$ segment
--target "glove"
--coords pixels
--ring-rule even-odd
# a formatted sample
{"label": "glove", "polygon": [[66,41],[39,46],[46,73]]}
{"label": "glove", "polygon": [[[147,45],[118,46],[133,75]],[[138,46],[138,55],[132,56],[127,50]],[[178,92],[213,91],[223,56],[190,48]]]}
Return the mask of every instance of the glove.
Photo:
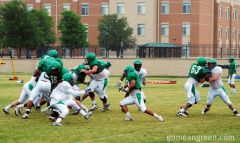
{"label": "glove", "polygon": [[120,87],[119,88],[121,87],[121,83],[122,81],[121,80],[117,82],[116,87]]}

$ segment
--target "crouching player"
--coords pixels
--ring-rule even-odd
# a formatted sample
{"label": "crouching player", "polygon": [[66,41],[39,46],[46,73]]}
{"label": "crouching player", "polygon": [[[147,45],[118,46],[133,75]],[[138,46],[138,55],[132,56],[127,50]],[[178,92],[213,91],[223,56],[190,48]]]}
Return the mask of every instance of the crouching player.
{"label": "crouching player", "polygon": [[217,63],[215,59],[210,59],[208,62],[208,66],[211,70],[211,75],[209,79],[210,88],[208,93],[208,97],[207,104],[205,108],[202,112],[202,114],[206,114],[210,109],[211,105],[216,97],[219,96],[222,100],[232,111],[235,116],[240,116],[240,115],[236,109],[233,105],[229,98],[223,85],[222,78],[221,80],[222,68],[219,66],[217,66]]}
{"label": "crouching player", "polygon": [[126,74],[126,78],[129,83],[127,87],[126,88],[120,87],[120,90],[124,91],[130,94],[126,97],[121,101],[120,100],[120,105],[122,109],[122,110],[125,114],[125,120],[131,121],[132,119],[132,117],[128,110],[127,105],[129,105],[136,104],[141,111],[149,115],[153,116],[158,120],[162,122],[163,120],[163,118],[159,115],[155,113],[151,110],[146,108],[146,106],[143,100],[143,97],[141,93],[141,85],[139,75],[135,72],[133,67],[131,66],[126,66],[124,70],[125,74]]}
{"label": "crouching player", "polygon": [[192,64],[190,69],[187,82],[186,82],[184,87],[187,94],[188,102],[184,105],[181,107],[180,111],[175,114],[178,116],[188,116],[188,113],[185,111],[193,105],[198,103],[200,100],[200,95],[196,88],[197,88],[198,83],[203,83],[205,80],[206,74],[207,76],[207,70],[206,72],[205,66],[207,62],[206,58],[202,57],[199,57],[197,60],[197,64],[195,63]]}
{"label": "crouching player", "polygon": [[68,107],[71,107],[78,111],[83,115],[85,119],[88,119],[91,114],[91,112],[87,113],[79,107],[76,103],[71,97],[72,96],[79,96],[84,94],[85,92],[86,91],[82,91],[74,90],[72,84],[73,86],[73,78],[72,74],[68,73],[65,73],[63,76],[63,81],[60,83],[58,85],[52,92],[50,98],[51,96],[50,106],[59,111],[60,113],[59,117],[56,120],[53,124],[53,125],[58,126],[62,126],[61,121],[68,115],[69,111]]}

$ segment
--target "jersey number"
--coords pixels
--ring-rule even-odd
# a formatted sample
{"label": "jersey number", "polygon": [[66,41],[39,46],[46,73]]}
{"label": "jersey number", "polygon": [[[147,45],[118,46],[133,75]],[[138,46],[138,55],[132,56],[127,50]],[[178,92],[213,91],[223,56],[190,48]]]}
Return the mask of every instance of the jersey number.
{"label": "jersey number", "polygon": [[194,74],[198,74],[201,68],[200,66],[194,65],[193,65],[191,69],[191,73]]}

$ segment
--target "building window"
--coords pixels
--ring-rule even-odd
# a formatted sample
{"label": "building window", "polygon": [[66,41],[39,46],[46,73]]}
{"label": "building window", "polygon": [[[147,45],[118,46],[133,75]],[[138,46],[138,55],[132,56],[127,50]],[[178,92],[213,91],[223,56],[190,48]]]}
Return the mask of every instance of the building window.
{"label": "building window", "polygon": [[31,4],[27,4],[27,10],[30,11],[33,9],[33,5]]}
{"label": "building window", "polygon": [[236,22],[238,13],[237,9],[234,9],[233,14],[233,20],[235,20]]}
{"label": "building window", "polygon": [[226,38],[228,41],[229,37],[229,28],[226,28]]}
{"label": "building window", "polygon": [[222,16],[222,6],[219,6],[218,11],[218,17],[221,18]]}
{"label": "building window", "polygon": [[190,24],[183,24],[182,27],[182,35],[185,36],[190,36]]}
{"label": "building window", "polygon": [[222,37],[222,30],[221,26],[218,30],[218,39],[221,39]]}
{"label": "building window", "polygon": [[138,14],[145,14],[146,12],[146,6],[145,2],[138,2],[137,10]]}
{"label": "building window", "polygon": [[169,14],[169,2],[162,2],[161,7],[161,13],[164,14]]}
{"label": "building window", "polygon": [[183,11],[183,13],[186,14],[190,14],[191,10],[191,2],[183,2],[183,7],[182,5]]}
{"label": "building window", "polygon": [[124,14],[124,3],[117,3],[117,14]]}
{"label": "building window", "polygon": [[230,15],[230,8],[227,8],[226,13],[226,18],[229,19]]}
{"label": "building window", "polygon": [[233,38],[232,38],[234,42],[236,39],[236,30],[233,30],[233,34],[232,32],[233,36]]}
{"label": "building window", "polygon": [[87,36],[87,40],[88,42],[89,30],[89,25],[88,24],[84,24],[84,25],[86,29]]}
{"label": "building window", "polygon": [[137,27],[137,35],[140,36],[144,36],[145,34],[145,24],[138,24]]}
{"label": "building window", "polygon": [[44,8],[47,12],[50,17],[51,15],[51,5],[49,4],[44,4]]}
{"label": "building window", "polygon": [[101,11],[102,15],[108,15],[108,4],[102,4],[101,7]]}
{"label": "building window", "polygon": [[70,11],[70,4],[68,3],[64,3],[63,6],[63,11]]}
{"label": "building window", "polygon": [[169,34],[169,25],[167,24],[162,24],[161,27],[161,36],[168,36]]}
{"label": "building window", "polygon": [[82,16],[88,16],[89,14],[89,5],[87,4],[82,4]]}

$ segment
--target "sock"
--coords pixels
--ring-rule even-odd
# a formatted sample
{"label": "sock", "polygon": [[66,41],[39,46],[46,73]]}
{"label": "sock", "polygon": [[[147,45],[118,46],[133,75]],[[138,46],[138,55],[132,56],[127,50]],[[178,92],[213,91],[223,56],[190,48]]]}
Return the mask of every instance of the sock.
{"label": "sock", "polygon": [[129,112],[126,112],[126,116],[128,117],[132,117],[131,116]]}
{"label": "sock", "polygon": [[86,116],[87,113],[83,110],[82,109],[79,111],[81,115]]}
{"label": "sock", "polygon": [[153,116],[155,117],[159,117],[158,116],[155,112]]}
{"label": "sock", "polygon": [[17,106],[20,108],[21,110],[24,106],[24,104],[21,104]]}
{"label": "sock", "polygon": [[26,109],[26,114],[28,114],[32,111],[30,109]]}
{"label": "sock", "polygon": [[54,122],[59,123],[64,119],[60,118],[59,118]]}
{"label": "sock", "polygon": [[83,110],[88,111],[88,108],[84,105],[82,104],[80,105]]}
{"label": "sock", "polygon": [[97,104],[95,100],[93,100],[92,102],[92,106],[93,105]]}
{"label": "sock", "polygon": [[9,110],[12,106],[12,104],[10,104],[5,107],[3,107],[7,110]]}

